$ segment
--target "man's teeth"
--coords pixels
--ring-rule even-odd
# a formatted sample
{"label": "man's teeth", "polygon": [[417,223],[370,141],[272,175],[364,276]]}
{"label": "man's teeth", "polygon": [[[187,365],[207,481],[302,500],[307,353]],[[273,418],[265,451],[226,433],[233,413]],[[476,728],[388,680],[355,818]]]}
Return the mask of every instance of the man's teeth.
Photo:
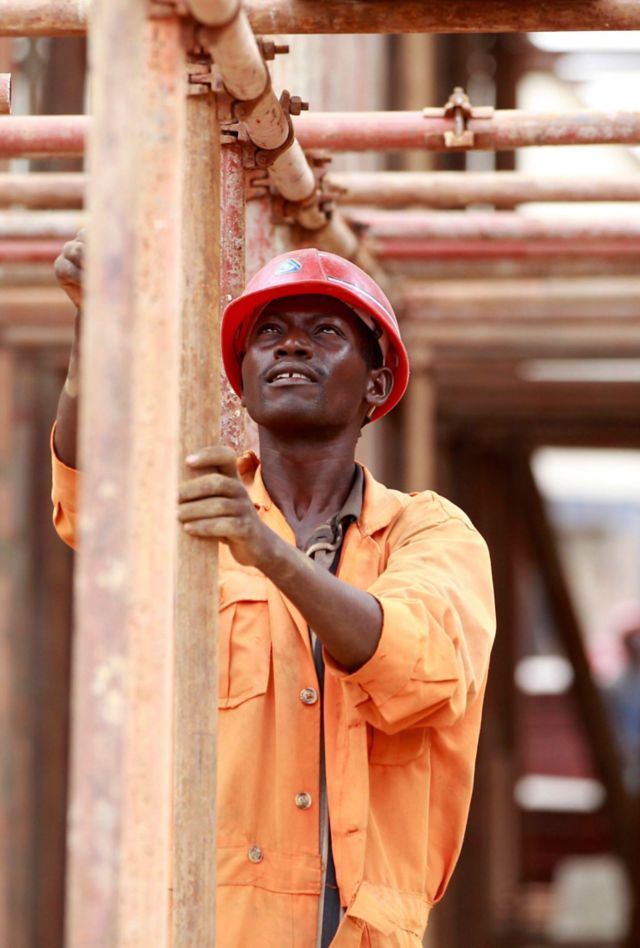
{"label": "man's teeth", "polygon": [[277,380],[287,378],[299,378],[304,380],[309,381],[308,377],[298,372],[284,372],[277,375],[274,380]]}

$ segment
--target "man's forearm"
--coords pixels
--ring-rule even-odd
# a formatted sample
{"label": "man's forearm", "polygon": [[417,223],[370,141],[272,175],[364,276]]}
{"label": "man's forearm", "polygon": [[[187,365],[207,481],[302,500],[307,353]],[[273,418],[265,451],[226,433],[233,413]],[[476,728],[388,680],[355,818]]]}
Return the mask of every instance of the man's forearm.
{"label": "man's forearm", "polygon": [[373,596],[342,581],[318,565],[290,544],[275,535],[268,551],[257,566],[300,611],[334,660],[350,671],[355,671],[372,657],[378,644],[382,628],[382,613],[379,603]]}

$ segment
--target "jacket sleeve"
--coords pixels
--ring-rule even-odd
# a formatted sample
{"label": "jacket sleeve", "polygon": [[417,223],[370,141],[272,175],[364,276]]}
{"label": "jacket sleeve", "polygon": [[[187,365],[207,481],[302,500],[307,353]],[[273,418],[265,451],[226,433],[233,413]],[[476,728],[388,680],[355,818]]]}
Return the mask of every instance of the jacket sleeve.
{"label": "jacket sleeve", "polygon": [[77,502],[79,475],[78,471],[65,465],[56,455],[54,444],[55,424],[51,434],[50,444],[52,464],[52,486],[53,524],[60,538],[75,550],[76,546]]}
{"label": "jacket sleeve", "polygon": [[464,715],[469,703],[482,693],[488,670],[489,655],[495,632],[495,615],[489,555],[485,542],[462,511],[430,492],[413,497],[388,535],[389,553],[386,568],[368,590],[379,602],[383,616],[382,632],[375,654],[361,667],[349,675],[325,653],[327,668],[342,679],[360,713],[373,726],[389,734],[414,726],[447,726],[456,723]]}

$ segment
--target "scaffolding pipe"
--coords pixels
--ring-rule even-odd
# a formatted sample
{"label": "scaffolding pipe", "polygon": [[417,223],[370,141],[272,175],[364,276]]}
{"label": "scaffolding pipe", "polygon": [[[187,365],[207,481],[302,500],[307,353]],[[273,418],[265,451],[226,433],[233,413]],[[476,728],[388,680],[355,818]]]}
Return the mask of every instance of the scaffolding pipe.
{"label": "scaffolding pipe", "polygon": [[480,150],[496,151],[551,145],[622,144],[636,145],[640,143],[640,111],[615,111],[605,112],[592,110],[572,111],[561,113],[537,113],[520,110],[496,110],[486,117],[469,119],[467,127],[475,136],[472,144],[449,148],[444,144],[445,133],[454,131],[454,119],[443,117],[442,110],[428,109],[426,114],[420,111],[370,112],[336,112],[314,113],[298,117],[295,122],[296,135],[304,149],[327,149],[334,152],[391,151],[410,149],[424,149],[437,152]]}
{"label": "scaffolding pipe", "polygon": [[0,264],[17,263],[53,263],[63,248],[64,241],[60,239],[24,239],[0,238]]}
{"label": "scaffolding pipe", "polygon": [[84,154],[91,118],[85,115],[69,116],[51,116],[15,116],[3,118],[0,122],[0,155],[1,159],[20,157],[38,158],[61,157],[76,157]]}
{"label": "scaffolding pipe", "polygon": [[[593,202],[640,201],[640,174],[627,174],[608,177],[590,176],[575,177],[539,176],[517,172],[402,172],[386,171],[372,172],[333,172],[326,177],[327,190],[336,194],[339,203],[357,206],[367,205],[396,208],[412,205],[446,209],[461,208],[471,205],[492,205],[497,208],[512,208],[524,203],[541,202]],[[0,196],[2,186],[0,177]]]}
{"label": "scaffolding pipe", "polygon": [[81,173],[30,172],[32,173],[0,173],[0,208],[15,206],[38,209],[71,209],[82,208],[84,202],[85,176]]}
{"label": "scaffolding pipe", "polygon": [[474,261],[511,261],[548,260],[550,265],[555,260],[590,259],[597,263],[640,259],[640,241],[635,239],[603,241],[566,240],[518,241],[513,239],[499,241],[453,239],[449,240],[373,238],[370,245],[377,258],[383,261],[446,261],[451,262]]}
{"label": "scaffolding pipe", "polygon": [[[559,113],[532,113],[521,110],[500,110],[485,118],[470,118],[468,126],[475,134],[474,144],[461,148],[446,148],[443,134],[453,131],[453,120],[438,115],[407,111],[385,112],[332,112],[307,114],[293,117],[293,125],[297,141],[302,149],[327,149],[331,151],[392,151],[412,149],[439,151],[474,150],[511,150],[522,147],[536,147],[545,145],[640,144],[640,112],[622,111],[605,112],[590,110]],[[90,118],[86,116],[27,116],[4,118],[0,124],[0,158],[77,156],[83,154]],[[273,163],[270,172],[280,190],[283,181],[294,177],[289,164],[298,161],[294,144]],[[303,180],[310,181],[307,172],[300,171]],[[296,185],[295,194],[302,193],[302,188]],[[434,108],[430,113],[442,113]]]}
{"label": "scaffolding pipe", "polygon": [[359,229],[365,229],[372,237],[393,240],[452,241],[461,240],[486,242],[531,241],[582,241],[586,242],[629,241],[640,242],[640,222],[636,219],[577,218],[571,219],[542,217],[507,211],[469,211],[429,212],[358,210],[347,211],[347,218]]}
{"label": "scaffolding pipe", "polygon": [[6,238],[71,239],[85,222],[85,215],[81,212],[61,210],[29,211],[11,210],[0,212],[0,240]]}
{"label": "scaffolding pipe", "polygon": [[8,115],[11,111],[11,73],[0,73],[0,115]]}
{"label": "scaffolding pipe", "polygon": [[[341,0],[325,0],[321,3],[310,3],[303,0],[248,0],[245,4],[253,30],[258,34],[333,33],[438,33],[612,30],[640,30],[640,10],[635,0],[585,0],[577,5],[573,0],[557,0],[552,4],[542,4],[536,0],[522,0],[516,5],[505,4],[502,0],[484,0],[471,5],[460,0],[440,0],[426,4],[421,0],[364,0],[357,3],[345,3]],[[4,0],[0,35],[77,35],[86,31],[89,0]]]}
{"label": "scaffolding pipe", "polygon": [[[446,209],[462,208],[471,205],[491,205],[497,208],[512,208],[524,203],[541,202],[623,202],[640,201],[640,175],[625,174],[614,177],[586,176],[575,178],[555,176],[538,176],[517,172],[362,172],[334,172],[326,177],[327,190],[341,203],[356,206],[376,206],[394,208],[412,205]],[[0,173],[0,207],[20,206],[37,209],[67,209],[82,208],[84,200],[85,176],[81,173],[32,173]]]}

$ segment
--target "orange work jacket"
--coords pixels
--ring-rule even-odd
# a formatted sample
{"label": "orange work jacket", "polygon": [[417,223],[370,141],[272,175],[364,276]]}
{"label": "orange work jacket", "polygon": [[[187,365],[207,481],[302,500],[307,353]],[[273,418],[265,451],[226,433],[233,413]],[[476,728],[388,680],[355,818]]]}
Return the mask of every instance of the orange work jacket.
{"label": "orange work jacket", "polygon": [[[326,654],[324,701],[320,701],[307,623],[300,613],[258,569],[239,565],[221,544],[219,635],[218,943],[221,948],[243,948],[256,944],[274,948],[315,948],[322,868],[319,845],[320,717],[323,707],[327,791],[335,866],[344,915],[332,948],[419,948],[431,907],[443,895],[460,851],[470,802],[482,704],[495,625],[490,564],[486,544],[463,511],[431,491],[410,495],[386,488],[366,470],[361,518],[347,530],[337,576],[377,597],[383,613],[382,635],[372,659],[350,675]],[[242,456],[237,468],[263,521],[282,537],[294,544],[294,534],[266,491],[255,454]],[[76,527],[76,473],[53,457],[54,525],[62,538],[73,546]]]}

